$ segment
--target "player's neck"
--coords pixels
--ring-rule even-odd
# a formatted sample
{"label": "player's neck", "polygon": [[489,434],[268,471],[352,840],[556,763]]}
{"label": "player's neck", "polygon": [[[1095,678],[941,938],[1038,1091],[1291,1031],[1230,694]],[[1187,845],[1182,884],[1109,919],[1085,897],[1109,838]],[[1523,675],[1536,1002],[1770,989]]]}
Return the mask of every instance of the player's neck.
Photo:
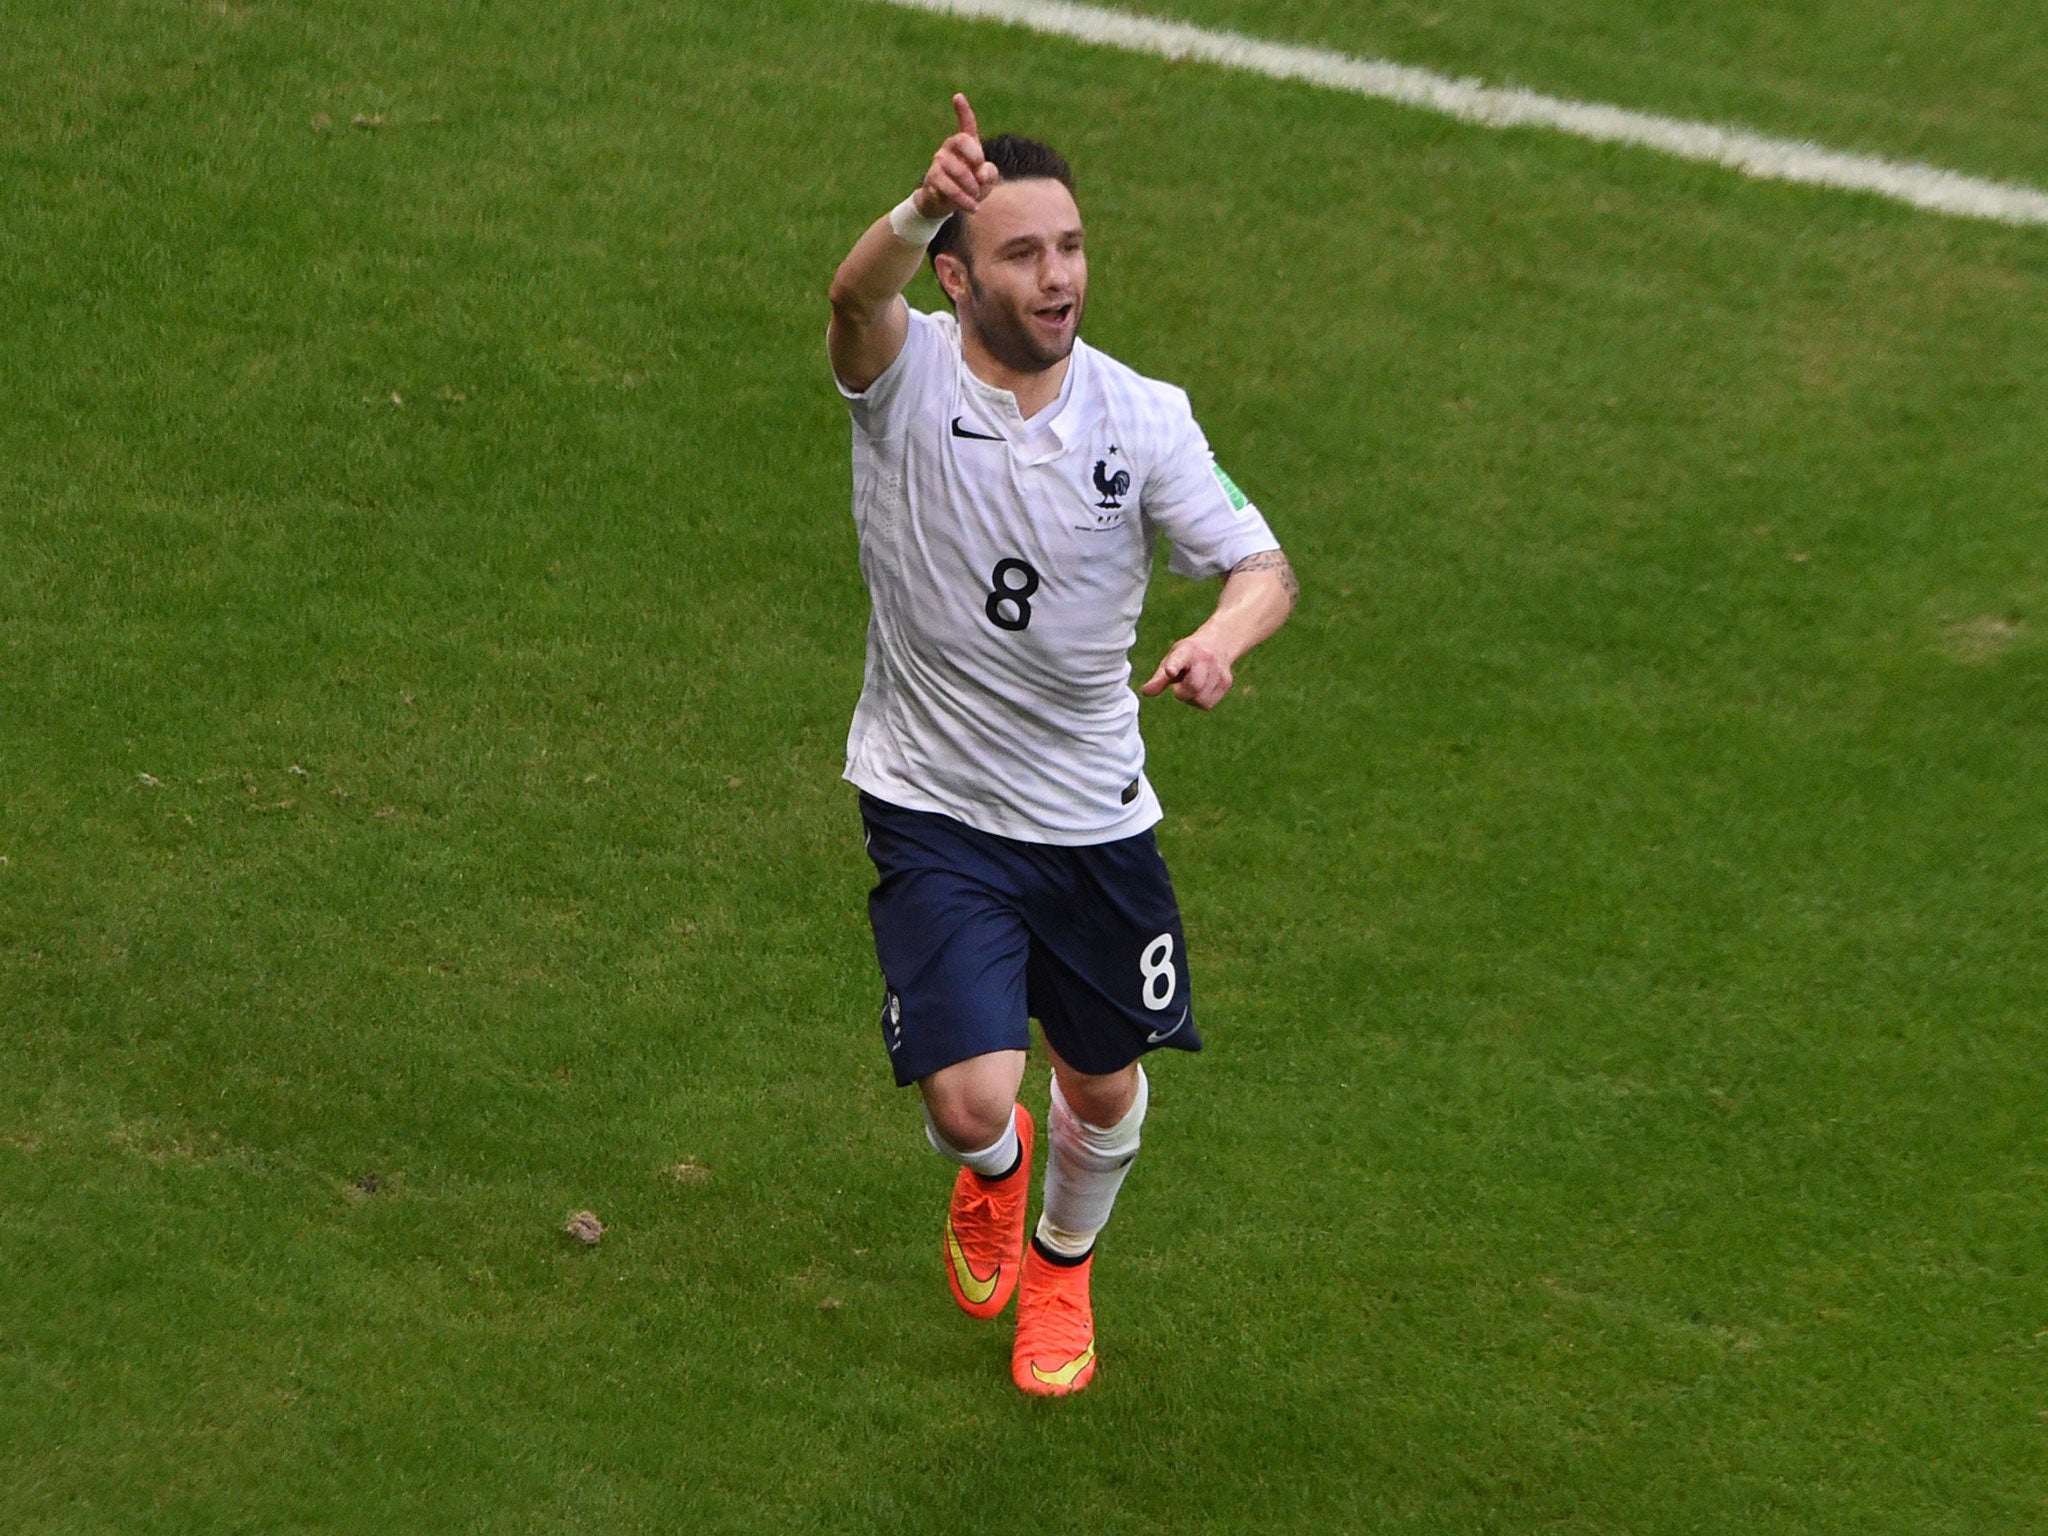
{"label": "player's neck", "polygon": [[1060,396],[1072,359],[1071,353],[1044,370],[1024,371],[1008,367],[993,356],[971,328],[963,326],[961,330],[962,355],[975,377],[984,383],[1012,393],[1020,415],[1028,421]]}

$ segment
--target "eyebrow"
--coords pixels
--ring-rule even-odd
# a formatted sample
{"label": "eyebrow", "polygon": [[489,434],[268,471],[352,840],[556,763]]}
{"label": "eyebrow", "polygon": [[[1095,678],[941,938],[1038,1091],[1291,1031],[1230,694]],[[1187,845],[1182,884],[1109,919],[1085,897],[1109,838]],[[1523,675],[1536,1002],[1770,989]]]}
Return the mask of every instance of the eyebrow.
{"label": "eyebrow", "polygon": [[[1039,243],[1039,237],[1035,235],[1020,235],[1003,242],[997,246],[994,254],[1001,255],[1016,249],[1032,247]],[[1083,237],[1084,231],[1082,226],[1075,226],[1061,232],[1053,238],[1060,241]]]}

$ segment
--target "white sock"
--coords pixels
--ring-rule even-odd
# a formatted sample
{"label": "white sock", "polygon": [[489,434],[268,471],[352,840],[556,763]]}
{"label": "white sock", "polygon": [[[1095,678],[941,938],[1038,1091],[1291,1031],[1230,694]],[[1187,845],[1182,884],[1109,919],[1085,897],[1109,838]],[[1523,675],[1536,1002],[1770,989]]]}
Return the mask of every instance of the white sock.
{"label": "white sock", "polygon": [[1021,1149],[1014,1109],[1002,1136],[985,1148],[975,1151],[966,1151],[953,1147],[940,1133],[927,1110],[924,1116],[928,1141],[939,1154],[987,1178],[995,1178],[1009,1173],[1019,1160]]}
{"label": "white sock", "polygon": [[1037,1227],[1037,1241],[1055,1255],[1076,1259],[1086,1254],[1109,1217],[1119,1190],[1140,1146],[1140,1129],[1149,1102],[1149,1083],[1140,1065],[1136,1096],[1130,1109],[1116,1125],[1105,1129],[1086,1124],[1067,1105],[1054,1078],[1049,1119],[1051,1149],[1048,1159],[1041,1217]]}

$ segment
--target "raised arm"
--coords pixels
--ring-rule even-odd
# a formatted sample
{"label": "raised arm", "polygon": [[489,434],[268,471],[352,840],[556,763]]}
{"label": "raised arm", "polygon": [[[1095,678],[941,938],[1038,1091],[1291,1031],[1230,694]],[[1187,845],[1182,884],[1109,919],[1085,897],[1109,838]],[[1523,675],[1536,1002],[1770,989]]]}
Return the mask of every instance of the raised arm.
{"label": "raised arm", "polygon": [[827,345],[835,374],[848,389],[859,392],[871,385],[894,361],[904,345],[908,324],[907,307],[900,296],[916,273],[937,223],[957,210],[973,212],[999,173],[984,157],[974,115],[965,94],[954,95],[959,131],[944,141],[910,203],[877,220],[855,244],[834,275],[829,292],[832,313]]}
{"label": "raised arm", "polygon": [[1216,609],[1202,626],[1170,648],[1152,677],[1139,689],[1145,696],[1155,696],[1171,686],[1176,697],[1203,710],[1213,709],[1233,687],[1233,666],[1242,656],[1276,632],[1291,614],[1300,586],[1283,551],[1273,550],[1249,556],[1227,573]]}

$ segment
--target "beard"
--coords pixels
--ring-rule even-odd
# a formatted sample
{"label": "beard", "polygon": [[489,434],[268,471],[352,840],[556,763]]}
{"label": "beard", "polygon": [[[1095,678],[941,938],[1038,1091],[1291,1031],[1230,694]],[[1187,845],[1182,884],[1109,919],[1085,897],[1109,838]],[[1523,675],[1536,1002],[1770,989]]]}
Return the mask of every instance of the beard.
{"label": "beard", "polygon": [[1033,332],[1024,311],[991,299],[969,268],[967,273],[973,305],[973,324],[985,348],[1002,366],[1023,373],[1037,373],[1053,367],[1068,357],[1078,336],[1079,323],[1085,306],[1085,294],[1075,295],[1073,323],[1059,341],[1049,345]]}

